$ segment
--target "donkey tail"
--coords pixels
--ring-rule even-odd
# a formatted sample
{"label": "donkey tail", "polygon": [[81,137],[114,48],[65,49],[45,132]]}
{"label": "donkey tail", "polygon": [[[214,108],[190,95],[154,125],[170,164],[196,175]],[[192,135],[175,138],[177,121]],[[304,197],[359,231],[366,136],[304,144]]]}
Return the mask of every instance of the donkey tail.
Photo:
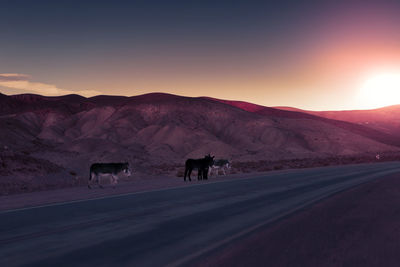
{"label": "donkey tail", "polygon": [[88,184],[88,188],[91,189],[90,183],[92,179],[92,171],[90,168],[89,175]]}

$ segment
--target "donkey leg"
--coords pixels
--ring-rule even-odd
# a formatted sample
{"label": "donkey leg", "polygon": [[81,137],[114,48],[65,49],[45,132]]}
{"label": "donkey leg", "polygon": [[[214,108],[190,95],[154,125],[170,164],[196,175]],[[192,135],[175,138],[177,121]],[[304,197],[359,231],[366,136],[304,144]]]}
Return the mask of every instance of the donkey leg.
{"label": "donkey leg", "polygon": [[91,188],[90,184],[92,180],[92,172],[90,172],[88,182],[88,188],[91,189],[92,187]]}
{"label": "donkey leg", "polygon": [[115,186],[118,184],[119,178],[117,174],[115,181]]}
{"label": "donkey leg", "polygon": [[113,173],[112,175],[112,183],[114,190],[116,188],[117,178]]}
{"label": "donkey leg", "polygon": [[188,168],[185,168],[184,176],[184,180],[186,183],[186,177],[188,173]]}
{"label": "donkey leg", "polygon": [[99,174],[96,174],[96,178],[97,184],[100,188],[104,188],[103,187],[100,183],[99,175],[100,176]]}
{"label": "donkey leg", "polygon": [[204,168],[206,169],[202,170],[203,175],[203,179],[206,180],[208,179],[208,168]]}
{"label": "donkey leg", "polygon": [[191,181],[191,177],[192,169],[189,169],[188,174],[189,181]]}

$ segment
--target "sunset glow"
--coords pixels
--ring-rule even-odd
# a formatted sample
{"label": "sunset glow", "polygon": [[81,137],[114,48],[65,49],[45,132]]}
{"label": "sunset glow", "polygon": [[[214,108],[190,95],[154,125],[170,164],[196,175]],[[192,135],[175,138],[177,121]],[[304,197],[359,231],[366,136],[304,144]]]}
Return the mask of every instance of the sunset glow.
{"label": "sunset glow", "polygon": [[366,80],[360,91],[360,97],[362,102],[364,102],[367,107],[372,108],[377,108],[391,105],[400,104],[400,70],[399,72],[385,73],[375,75]]}

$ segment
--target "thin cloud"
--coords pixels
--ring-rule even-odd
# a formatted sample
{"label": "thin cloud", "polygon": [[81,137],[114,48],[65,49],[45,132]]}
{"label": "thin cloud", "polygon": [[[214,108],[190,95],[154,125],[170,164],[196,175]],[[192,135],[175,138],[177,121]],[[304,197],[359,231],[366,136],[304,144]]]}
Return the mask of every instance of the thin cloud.
{"label": "thin cloud", "polygon": [[44,95],[49,95],[53,96],[62,95],[73,94],[77,94],[85,96],[92,96],[101,94],[101,92],[93,90],[83,90],[75,91],[67,90],[59,88],[55,85],[37,82],[33,82],[29,80],[31,80],[31,76],[23,74],[11,73],[4,73],[0,75],[0,86],[27,91],[33,92]]}
{"label": "thin cloud", "polygon": [[15,81],[20,81],[27,80],[31,79],[31,76],[23,74],[11,73],[2,73],[4,74],[0,74],[0,82]]}

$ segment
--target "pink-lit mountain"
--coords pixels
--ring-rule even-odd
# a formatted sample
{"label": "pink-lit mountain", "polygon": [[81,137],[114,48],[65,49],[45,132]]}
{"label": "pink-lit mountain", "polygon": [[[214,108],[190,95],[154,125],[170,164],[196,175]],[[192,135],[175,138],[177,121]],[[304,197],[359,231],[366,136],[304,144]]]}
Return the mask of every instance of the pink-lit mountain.
{"label": "pink-lit mountain", "polygon": [[390,106],[376,109],[368,110],[360,110],[338,111],[310,111],[298,109],[294,109],[289,107],[276,107],[282,110],[296,111],[309,114],[331,119],[346,121],[354,123],[376,129],[382,132],[388,133],[398,137],[400,134],[400,105]]}

